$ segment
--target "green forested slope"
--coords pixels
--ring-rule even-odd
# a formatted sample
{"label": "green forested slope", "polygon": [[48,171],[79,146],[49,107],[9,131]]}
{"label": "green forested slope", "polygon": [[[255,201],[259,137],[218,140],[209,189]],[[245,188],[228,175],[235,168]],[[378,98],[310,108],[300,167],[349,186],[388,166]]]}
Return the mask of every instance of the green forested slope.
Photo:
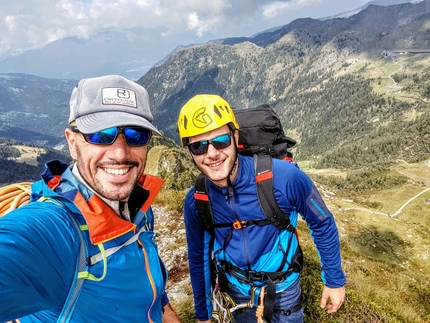
{"label": "green forested slope", "polygon": [[[147,88],[152,98],[155,121],[168,137],[177,140],[176,121],[180,107],[191,97],[198,93],[216,93],[225,97],[234,108],[252,107],[264,103],[270,103],[281,116],[286,132],[299,141],[294,154],[297,160],[311,160],[314,167],[331,167],[344,168],[359,167],[373,163],[388,163],[400,156],[411,162],[429,158],[428,116],[430,89],[430,44],[428,39],[430,15],[430,0],[418,3],[386,7],[373,6],[347,19],[333,19],[325,21],[302,19],[295,21],[278,31],[247,39],[236,39],[223,44],[211,43],[184,49],[174,54],[160,66],[153,68],[138,81]],[[392,55],[391,51],[398,49],[423,49],[421,54]]]}

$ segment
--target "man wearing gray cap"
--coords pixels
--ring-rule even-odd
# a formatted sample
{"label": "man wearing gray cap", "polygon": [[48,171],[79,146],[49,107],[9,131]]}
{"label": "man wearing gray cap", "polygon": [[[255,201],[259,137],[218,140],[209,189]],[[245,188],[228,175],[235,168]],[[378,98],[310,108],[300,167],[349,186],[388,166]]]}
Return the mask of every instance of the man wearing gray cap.
{"label": "man wearing gray cap", "polygon": [[69,127],[65,131],[71,157],[77,162],[70,166],[59,161],[48,162],[40,180],[31,185],[31,203],[10,212],[0,219],[0,322],[19,318],[20,322],[133,322],[176,323],[180,320],[171,307],[165,291],[167,271],[158,254],[153,232],[154,216],[150,205],[161,188],[163,181],[155,176],[144,174],[148,145],[153,132],[159,133],[152,123],[148,94],[143,87],[120,76],[111,75],[81,80],[71,93]]}

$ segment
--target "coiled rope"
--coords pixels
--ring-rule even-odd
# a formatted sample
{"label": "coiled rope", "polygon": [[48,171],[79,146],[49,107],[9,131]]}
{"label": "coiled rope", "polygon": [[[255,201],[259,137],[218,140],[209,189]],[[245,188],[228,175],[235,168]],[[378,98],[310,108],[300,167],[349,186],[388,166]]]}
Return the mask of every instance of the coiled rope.
{"label": "coiled rope", "polygon": [[29,203],[30,199],[31,189],[30,189],[32,182],[19,182],[21,183],[16,183],[5,186],[0,188],[0,217],[13,210],[21,206]]}

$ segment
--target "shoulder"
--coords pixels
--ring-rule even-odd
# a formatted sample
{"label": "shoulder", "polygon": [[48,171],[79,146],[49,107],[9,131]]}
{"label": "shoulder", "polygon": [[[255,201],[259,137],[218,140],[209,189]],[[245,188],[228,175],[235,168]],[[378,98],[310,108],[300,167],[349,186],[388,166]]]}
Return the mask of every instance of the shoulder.
{"label": "shoulder", "polygon": [[34,202],[21,207],[7,214],[0,219],[1,222],[0,231],[6,230],[7,234],[19,237],[36,244],[48,244],[53,243],[60,247],[60,241],[68,240],[70,246],[70,240],[79,240],[75,233],[76,230],[68,212],[63,208],[51,202]]}
{"label": "shoulder", "polygon": [[194,194],[195,186],[192,186],[188,191],[186,194],[185,199],[187,200],[194,199]]}
{"label": "shoulder", "polygon": [[186,194],[184,201],[184,209],[185,213],[189,213],[196,207],[194,195],[195,186],[192,186],[188,191]]}
{"label": "shoulder", "polygon": [[273,158],[273,170],[277,172],[282,172],[294,174],[295,176],[303,174],[303,175],[307,176],[299,167],[296,163],[288,161]]}
{"label": "shoulder", "polygon": [[291,161],[274,158],[272,159],[273,163],[273,167],[275,168],[284,169],[288,170],[292,172],[298,172],[302,173],[303,172],[297,164],[298,163],[291,162]]}
{"label": "shoulder", "polygon": [[273,164],[279,166],[279,167],[294,168],[301,171],[297,163],[287,160],[283,160],[275,158],[273,158]]}
{"label": "shoulder", "polygon": [[305,172],[300,169],[296,163],[292,163],[288,161],[273,159],[273,173],[274,183],[275,187],[287,187],[289,191],[293,191],[308,192],[312,189],[313,183],[309,176]]}

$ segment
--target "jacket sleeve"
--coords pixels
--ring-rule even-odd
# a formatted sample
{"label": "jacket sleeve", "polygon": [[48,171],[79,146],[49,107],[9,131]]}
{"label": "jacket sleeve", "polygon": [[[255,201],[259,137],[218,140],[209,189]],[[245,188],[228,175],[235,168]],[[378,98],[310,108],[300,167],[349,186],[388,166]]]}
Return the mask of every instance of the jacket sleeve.
{"label": "jacket sleeve", "polygon": [[212,288],[211,277],[211,235],[204,229],[198,213],[193,193],[194,187],[188,193],[185,199],[184,210],[184,218],[188,250],[188,258],[191,282],[194,296],[194,303],[197,320],[209,320],[212,314],[211,295]]}
{"label": "jacket sleeve", "polygon": [[161,303],[163,308],[169,303],[169,299],[167,294],[168,293],[164,292],[161,297]]}
{"label": "jacket sleeve", "polygon": [[37,202],[20,208],[0,218],[0,322],[18,318],[43,310],[55,307],[61,310],[67,296],[75,275],[75,270],[79,245],[79,240],[74,233],[74,228],[67,215],[63,209],[51,203],[45,202]]}
{"label": "jacket sleeve", "polygon": [[291,163],[281,178],[286,178],[286,195],[288,196],[289,202],[301,215],[306,222],[309,228],[320,257],[322,268],[322,280],[325,285],[332,288],[343,287],[346,282],[346,278],[341,266],[340,244],[337,227],[332,213],[328,209],[315,185],[309,177],[303,172]]}

